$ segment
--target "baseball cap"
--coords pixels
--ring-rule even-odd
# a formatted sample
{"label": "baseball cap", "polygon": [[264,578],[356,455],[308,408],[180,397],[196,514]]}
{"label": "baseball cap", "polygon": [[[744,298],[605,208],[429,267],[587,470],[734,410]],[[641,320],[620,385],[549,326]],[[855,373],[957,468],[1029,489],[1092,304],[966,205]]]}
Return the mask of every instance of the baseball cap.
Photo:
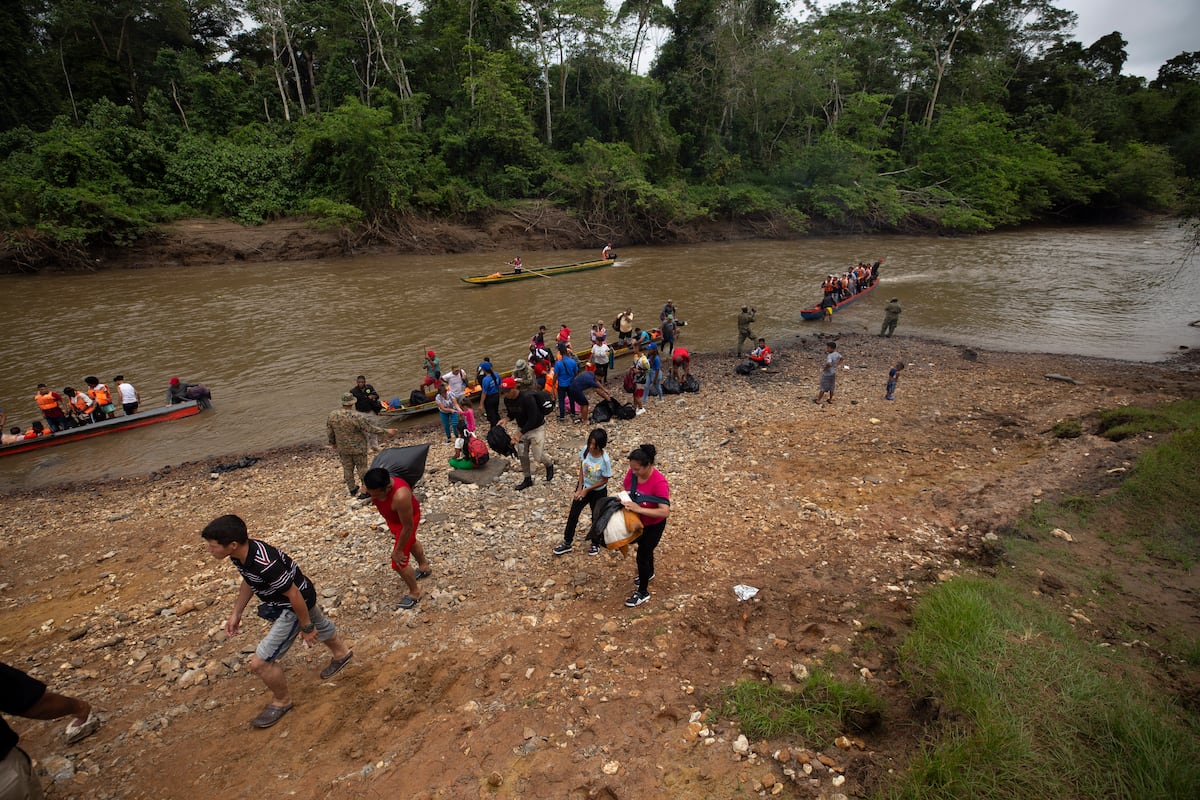
{"label": "baseball cap", "polygon": [[501,385],[502,390],[508,390],[517,388],[517,383],[515,379],[511,377],[502,378]]}
{"label": "baseball cap", "polygon": [[356,399],[353,394],[346,392],[341,397],[341,401],[342,405],[351,405],[355,403]]}
{"label": "baseball cap", "polygon": [[647,345],[646,349],[649,351],[655,351],[658,349],[656,343],[651,342]]}

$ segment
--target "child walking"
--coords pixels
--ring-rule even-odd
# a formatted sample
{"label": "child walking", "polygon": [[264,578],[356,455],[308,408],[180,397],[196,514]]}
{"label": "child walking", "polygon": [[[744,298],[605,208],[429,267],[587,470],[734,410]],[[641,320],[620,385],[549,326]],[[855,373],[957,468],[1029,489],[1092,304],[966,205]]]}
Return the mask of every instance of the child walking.
{"label": "child walking", "polygon": [[900,371],[904,370],[905,362],[897,362],[889,371],[886,387],[885,400],[894,401],[894,394]]}

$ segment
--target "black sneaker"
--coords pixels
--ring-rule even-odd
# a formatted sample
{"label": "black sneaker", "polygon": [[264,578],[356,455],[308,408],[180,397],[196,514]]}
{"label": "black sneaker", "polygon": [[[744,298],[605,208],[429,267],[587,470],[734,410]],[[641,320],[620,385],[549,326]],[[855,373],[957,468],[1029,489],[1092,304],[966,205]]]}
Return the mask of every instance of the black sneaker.
{"label": "black sneaker", "polygon": [[549,482],[553,479],[554,473],[554,464],[546,465],[546,481]]}
{"label": "black sneaker", "polygon": [[518,491],[522,491],[533,486],[533,482],[531,477],[526,477],[522,482],[514,488]]}
{"label": "black sneaker", "polygon": [[352,498],[353,497],[359,492],[359,488],[357,485],[355,486],[349,490],[349,494]]}
{"label": "black sneaker", "polygon": [[626,607],[637,607],[651,599],[649,594],[643,594],[636,589],[625,602]]}
{"label": "black sneaker", "polygon": [[574,544],[564,541],[556,545],[552,551],[554,555],[559,556],[572,552]]}
{"label": "black sneaker", "polygon": [[588,555],[593,556],[598,555],[600,551],[598,546],[594,543],[589,546]]}
{"label": "black sneaker", "polygon": [[[638,587],[640,582],[639,577],[635,575],[633,579],[633,584],[636,589]],[[647,582],[647,583],[652,580],[656,577],[652,574]]]}
{"label": "black sneaker", "polygon": [[356,495],[356,499],[360,500],[364,500],[371,499],[371,495],[367,492],[363,492]]}

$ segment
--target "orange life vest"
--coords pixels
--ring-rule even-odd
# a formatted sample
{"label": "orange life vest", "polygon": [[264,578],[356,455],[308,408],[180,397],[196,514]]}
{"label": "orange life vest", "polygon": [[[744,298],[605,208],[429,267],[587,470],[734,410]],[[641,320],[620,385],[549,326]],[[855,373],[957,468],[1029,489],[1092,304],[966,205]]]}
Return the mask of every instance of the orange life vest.
{"label": "orange life vest", "polygon": [[111,403],[111,394],[105,384],[97,384],[96,387],[87,391],[87,395],[93,399],[97,405],[103,406]]}
{"label": "orange life vest", "polygon": [[80,413],[88,413],[90,408],[95,404],[89,397],[82,393],[77,392],[71,402],[71,406]]}
{"label": "orange life vest", "polygon": [[39,394],[35,395],[35,399],[40,409],[44,412],[60,408],[59,402],[55,397],[54,392],[43,394]]}

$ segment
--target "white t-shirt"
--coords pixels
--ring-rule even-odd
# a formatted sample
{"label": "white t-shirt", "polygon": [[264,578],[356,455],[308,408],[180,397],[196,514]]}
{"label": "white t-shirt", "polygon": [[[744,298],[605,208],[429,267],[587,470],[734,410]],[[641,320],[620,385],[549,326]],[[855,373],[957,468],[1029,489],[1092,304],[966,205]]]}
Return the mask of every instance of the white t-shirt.
{"label": "white t-shirt", "polygon": [[606,343],[597,343],[592,348],[592,363],[598,366],[609,364],[611,349]]}
{"label": "white t-shirt", "polygon": [[123,404],[136,403],[138,402],[137,394],[135,389],[129,382],[122,382],[118,385],[118,389]]}
{"label": "white t-shirt", "polygon": [[461,400],[465,395],[465,376],[461,371],[452,371],[443,375],[443,379],[446,381],[449,394],[456,399]]}

